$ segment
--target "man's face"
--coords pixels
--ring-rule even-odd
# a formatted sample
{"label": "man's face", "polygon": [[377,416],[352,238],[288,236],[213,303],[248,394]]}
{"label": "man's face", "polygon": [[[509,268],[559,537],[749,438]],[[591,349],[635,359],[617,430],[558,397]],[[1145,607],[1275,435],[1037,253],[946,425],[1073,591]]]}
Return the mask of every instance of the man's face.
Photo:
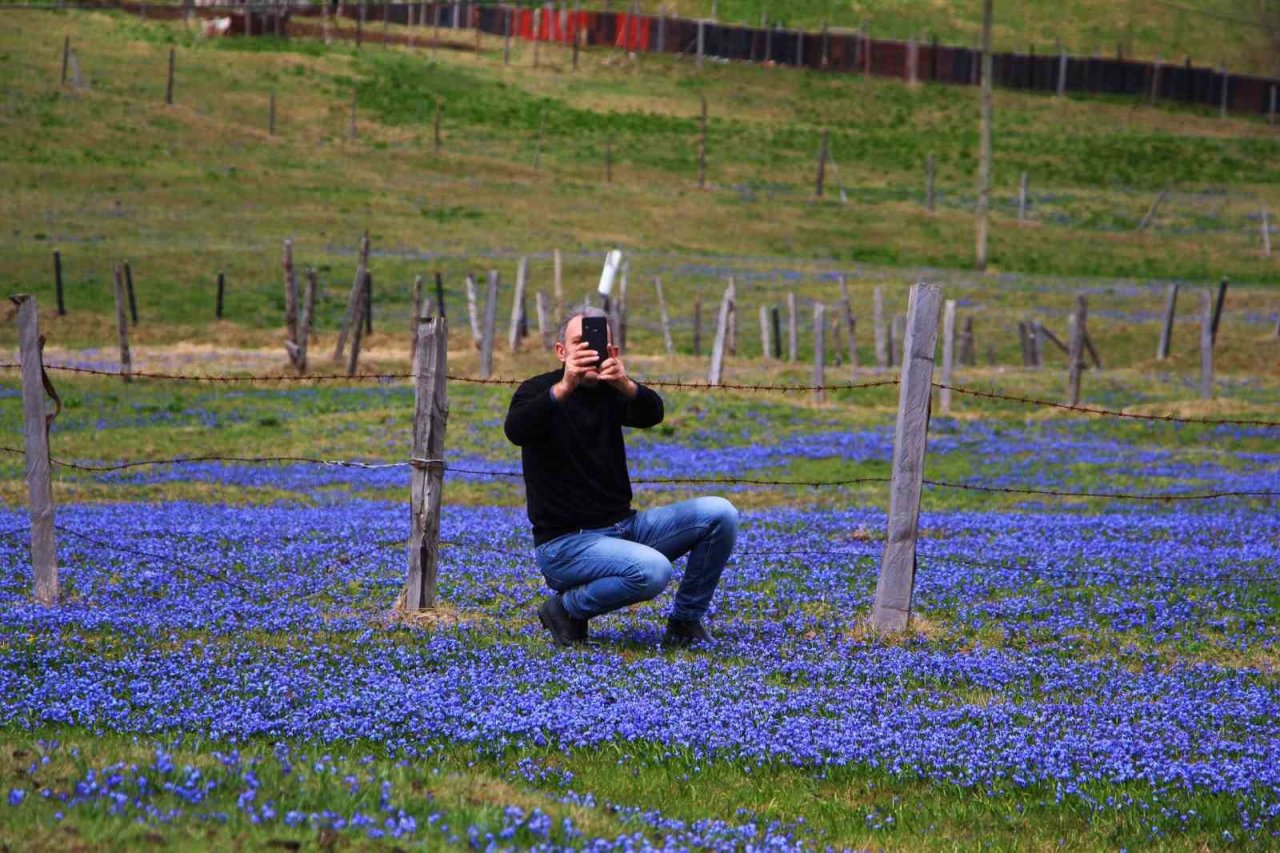
{"label": "man's face", "polygon": [[[557,341],[555,345],[555,352],[558,359],[563,363],[568,357],[571,348],[581,348],[584,344],[582,333],[582,324],[583,316],[579,314],[572,317],[566,326],[564,343]],[[599,382],[599,371],[591,370],[582,375],[581,381],[586,385],[592,386]],[[600,354],[606,358],[616,355],[616,351],[613,345],[611,329],[608,329],[609,353]]]}

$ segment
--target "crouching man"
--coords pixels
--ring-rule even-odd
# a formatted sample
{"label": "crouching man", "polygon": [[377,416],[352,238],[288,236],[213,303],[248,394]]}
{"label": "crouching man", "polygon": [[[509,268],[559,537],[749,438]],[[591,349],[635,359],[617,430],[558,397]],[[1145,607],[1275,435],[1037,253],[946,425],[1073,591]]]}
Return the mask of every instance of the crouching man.
{"label": "crouching man", "polygon": [[538,608],[538,619],[560,646],[587,642],[589,619],[658,596],[670,582],[673,560],[688,553],[687,566],[668,620],[663,645],[687,646],[711,638],[702,622],[736,539],[738,513],[730,502],[720,497],[704,497],[638,512],[631,508],[632,495],[622,427],[649,428],[663,421],[663,401],[657,393],[628,377],[610,328],[606,354],[595,353],[583,340],[582,317],[604,317],[601,310],[590,307],[562,322],[554,351],[563,368],[525,380],[513,396],[505,422],[506,437],[522,449],[523,473],[538,565],[549,587],[556,592]]}

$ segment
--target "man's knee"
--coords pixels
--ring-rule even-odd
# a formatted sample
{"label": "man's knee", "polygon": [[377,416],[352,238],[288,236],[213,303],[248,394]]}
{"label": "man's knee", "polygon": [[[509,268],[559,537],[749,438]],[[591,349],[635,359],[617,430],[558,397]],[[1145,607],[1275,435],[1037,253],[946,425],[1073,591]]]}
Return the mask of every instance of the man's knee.
{"label": "man's knee", "polygon": [[697,499],[699,519],[711,529],[736,534],[739,518],[738,511],[731,502],[722,497],[712,496]]}
{"label": "man's knee", "polygon": [[653,558],[634,563],[627,575],[628,582],[634,589],[636,594],[646,599],[654,598],[662,592],[669,583],[672,573],[672,564],[660,554],[655,551]]}

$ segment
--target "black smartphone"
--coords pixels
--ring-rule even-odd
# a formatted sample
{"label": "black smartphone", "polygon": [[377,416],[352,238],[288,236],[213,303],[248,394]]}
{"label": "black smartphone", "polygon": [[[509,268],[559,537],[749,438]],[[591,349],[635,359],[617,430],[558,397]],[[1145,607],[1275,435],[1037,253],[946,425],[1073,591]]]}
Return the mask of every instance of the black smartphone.
{"label": "black smartphone", "polygon": [[582,317],[582,339],[586,345],[599,354],[596,367],[599,368],[608,355],[608,338],[607,317]]}

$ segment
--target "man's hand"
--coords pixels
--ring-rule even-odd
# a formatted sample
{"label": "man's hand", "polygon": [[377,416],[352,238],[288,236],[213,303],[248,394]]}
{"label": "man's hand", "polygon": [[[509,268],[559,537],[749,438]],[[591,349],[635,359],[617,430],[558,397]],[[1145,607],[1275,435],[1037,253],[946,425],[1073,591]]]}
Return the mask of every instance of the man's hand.
{"label": "man's hand", "polygon": [[564,362],[564,376],[553,388],[552,392],[557,400],[563,400],[574,391],[583,378],[602,375],[596,370],[600,354],[593,350],[584,342],[571,342],[565,342],[566,356]]}
{"label": "man's hand", "polygon": [[609,346],[609,356],[600,367],[599,378],[612,385],[628,399],[634,399],[638,392],[637,384],[627,376],[624,365],[620,357],[620,350],[615,346]]}

